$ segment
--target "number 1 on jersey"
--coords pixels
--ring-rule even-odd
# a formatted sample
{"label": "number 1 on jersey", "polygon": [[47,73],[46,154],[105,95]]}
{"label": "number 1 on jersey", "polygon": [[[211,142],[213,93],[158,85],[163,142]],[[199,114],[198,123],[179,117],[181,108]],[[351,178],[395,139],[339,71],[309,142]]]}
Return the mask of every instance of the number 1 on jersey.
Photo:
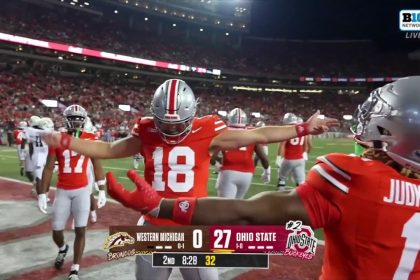
{"label": "number 1 on jersey", "polygon": [[415,213],[404,225],[402,233],[402,237],[406,237],[405,245],[400,260],[399,265],[394,275],[393,279],[398,280],[404,280],[409,279],[410,274],[414,267],[415,262],[420,250],[420,213]]}

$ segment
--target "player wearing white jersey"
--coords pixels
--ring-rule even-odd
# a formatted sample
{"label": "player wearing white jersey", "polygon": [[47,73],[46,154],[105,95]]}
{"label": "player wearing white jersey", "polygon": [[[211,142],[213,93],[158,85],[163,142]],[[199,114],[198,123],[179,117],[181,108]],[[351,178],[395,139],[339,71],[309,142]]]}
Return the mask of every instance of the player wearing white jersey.
{"label": "player wearing white jersey", "polygon": [[134,155],[133,158],[133,165],[134,169],[138,169],[138,168],[140,164],[140,161],[141,163],[144,159],[143,156],[139,153],[138,153]]}
{"label": "player wearing white jersey", "polygon": [[18,128],[14,131],[14,136],[17,149],[18,159],[19,157],[20,175],[24,177],[25,170],[25,166],[24,166],[26,154],[27,151],[24,149],[22,149],[22,144],[24,136],[24,132],[23,129],[28,126],[27,122],[25,121],[20,121],[19,124]]}
{"label": "player wearing white jersey", "polygon": [[32,193],[35,197],[37,193],[35,186],[34,173],[35,169],[33,157],[33,146],[30,142],[30,138],[27,131],[30,129],[40,129],[39,125],[41,118],[35,115],[30,117],[29,122],[28,120],[29,127],[24,127],[23,129],[21,146],[21,150],[25,152],[21,154],[24,161],[24,168],[26,175],[28,179],[32,184]]}
{"label": "player wearing white jersey", "polygon": [[31,151],[32,151],[31,156],[32,163],[34,167],[34,182],[35,188],[39,193],[40,184],[42,177],[42,173],[45,166],[48,153],[48,145],[43,141],[41,137],[42,131],[54,131],[54,126],[53,121],[49,118],[41,118],[38,122],[36,127],[30,128],[26,128],[25,132]]}

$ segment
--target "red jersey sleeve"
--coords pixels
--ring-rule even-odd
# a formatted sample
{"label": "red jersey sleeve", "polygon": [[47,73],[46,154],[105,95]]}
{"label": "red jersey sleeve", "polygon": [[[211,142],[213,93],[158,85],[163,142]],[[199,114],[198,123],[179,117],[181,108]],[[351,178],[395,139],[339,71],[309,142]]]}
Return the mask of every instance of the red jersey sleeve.
{"label": "red jersey sleeve", "polygon": [[141,118],[138,118],[133,127],[131,131],[131,135],[139,137],[140,133],[140,128]]}
{"label": "red jersey sleeve", "polygon": [[312,187],[306,182],[299,186],[296,190],[305,208],[310,220],[312,228],[322,228],[326,226],[335,224],[339,220],[341,215],[339,209],[331,202],[326,199],[319,191]]}
{"label": "red jersey sleeve", "polygon": [[208,133],[213,137],[217,136],[225,130],[227,129],[227,127],[223,120],[221,120],[219,116],[215,115],[212,115],[210,118],[211,125],[209,125],[209,129]]}

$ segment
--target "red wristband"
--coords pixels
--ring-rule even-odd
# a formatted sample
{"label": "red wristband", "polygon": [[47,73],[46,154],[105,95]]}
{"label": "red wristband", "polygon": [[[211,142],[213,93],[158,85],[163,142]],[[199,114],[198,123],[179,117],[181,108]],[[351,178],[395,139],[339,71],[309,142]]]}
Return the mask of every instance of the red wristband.
{"label": "red wristband", "polygon": [[297,137],[300,137],[305,136],[310,134],[309,131],[309,124],[305,122],[300,124],[295,125],[295,128],[297,133]]}
{"label": "red wristband", "polygon": [[177,198],[173,207],[173,221],[184,225],[188,225],[191,224],[192,217],[194,212],[197,200],[197,198],[193,197],[179,197],[181,198]]}
{"label": "red wristband", "polygon": [[60,148],[64,150],[68,149],[71,143],[72,139],[72,137],[68,134],[63,132],[62,134],[61,132]]}

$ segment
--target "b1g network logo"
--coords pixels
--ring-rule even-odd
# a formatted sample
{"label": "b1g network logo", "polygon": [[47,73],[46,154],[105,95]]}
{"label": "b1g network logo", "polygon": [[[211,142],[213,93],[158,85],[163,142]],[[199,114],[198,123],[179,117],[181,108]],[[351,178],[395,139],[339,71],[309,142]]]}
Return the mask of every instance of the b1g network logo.
{"label": "b1g network logo", "polygon": [[301,221],[289,221],[286,225],[286,230],[293,231],[289,234],[287,239],[286,248],[283,255],[295,257],[308,260],[312,259],[315,255],[318,240],[316,239],[313,231],[310,226],[303,225]]}
{"label": "b1g network logo", "polygon": [[413,39],[416,38],[420,39],[420,10],[401,10],[399,14],[399,27],[401,31],[406,31],[405,36],[405,38],[409,39]]}

